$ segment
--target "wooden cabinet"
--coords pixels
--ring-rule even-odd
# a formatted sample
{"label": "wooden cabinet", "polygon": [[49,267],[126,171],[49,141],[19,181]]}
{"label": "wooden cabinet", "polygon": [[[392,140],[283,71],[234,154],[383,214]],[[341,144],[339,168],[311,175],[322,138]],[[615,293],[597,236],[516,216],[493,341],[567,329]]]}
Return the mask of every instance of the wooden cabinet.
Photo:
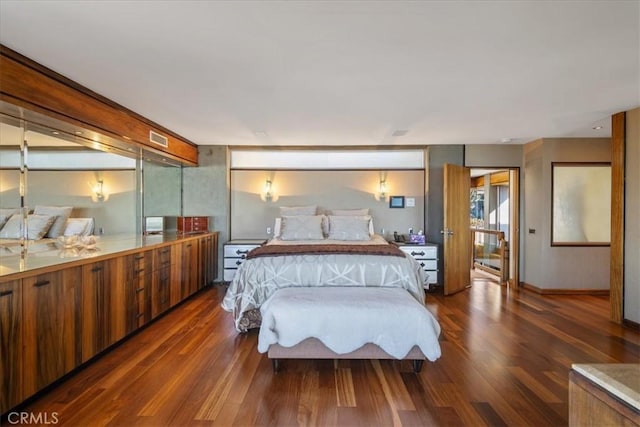
{"label": "wooden cabinet", "polygon": [[198,241],[192,240],[183,243],[182,250],[182,286],[181,295],[183,299],[196,292],[199,288],[198,282],[200,275],[200,264],[198,254]]}
{"label": "wooden cabinet", "polygon": [[73,267],[57,271],[24,278],[22,281],[23,301],[23,387],[25,396],[29,396],[66,374],[81,363],[78,327],[80,311],[76,309],[80,306],[78,299],[82,273],[80,267]]}
{"label": "wooden cabinet", "polygon": [[177,227],[178,233],[184,234],[193,233],[199,233],[208,232],[208,217],[177,217]]}
{"label": "wooden cabinet", "polygon": [[174,257],[172,251],[173,246],[167,246],[153,250],[153,265],[154,267],[152,276],[151,299],[151,318],[154,318],[165,311],[170,307],[171,275],[171,269]]}
{"label": "wooden cabinet", "polygon": [[22,401],[25,396],[22,390],[22,331],[23,327],[22,318],[22,291],[21,280],[14,280],[0,284],[0,409],[0,413],[4,413]]}
{"label": "wooden cabinet", "polygon": [[218,245],[217,234],[211,234],[199,239],[199,253],[201,257],[200,265],[202,266],[202,276],[200,279],[200,287],[208,286],[215,281],[217,274],[216,263],[217,265],[217,247]]}
{"label": "wooden cabinet", "polygon": [[125,266],[126,276],[125,283],[126,305],[126,332],[127,334],[142,326],[151,319],[151,294],[152,272],[152,251],[145,251],[134,254],[125,257]]}
{"label": "wooden cabinet", "polygon": [[5,414],[26,399],[100,353],[189,296],[214,279],[217,266],[217,233],[179,238],[173,241],[128,250],[123,254],[116,253],[84,260],[76,259],[71,266],[53,266],[3,277],[0,286],[0,413]]}
{"label": "wooden cabinet", "polygon": [[124,336],[126,331],[124,327],[124,310],[121,309],[124,277],[121,258],[117,258],[82,265],[82,284],[81,288],[82,314],[80,327],[81,331],[81,344],[82,362],[85,362]]}

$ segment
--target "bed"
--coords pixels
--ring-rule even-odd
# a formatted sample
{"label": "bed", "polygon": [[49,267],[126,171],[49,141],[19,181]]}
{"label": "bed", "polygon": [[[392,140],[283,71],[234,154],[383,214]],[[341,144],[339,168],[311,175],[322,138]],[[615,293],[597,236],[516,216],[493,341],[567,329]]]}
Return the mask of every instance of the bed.
{"label": "bed", "polygon": [[239,268],[225,295],[222,307],[233,314],[236,329],[240,332],[259,327],[261,322],[260,307],[277,289],[292,287],[397,287],[406,289],[417,301],[424,301],[424,288],[428,277],[417,261],[386,241],[378,234],[365,241],[346,241],[330,239],[297,241],[284,241],[280,239],[273,239],[261,247],[250,252],[244,262]]}
{"label": "bed", "polygon": [[438,340],[440,329],[438,322],[424,306],[424,289],[428,282],[427,274],[415,259],[373,232],[372,217],[359,210],[316,216],[315,207],[309,212],[281,212],[280,221],[276,221],[275,238],[249,252],[230,283],[221,306],[233,314],[235,328],[241,333],[259,327],[259,351],[268,353],[275,362],[282,358],[320,358],[413,359],[416,372],[424,359],[435,360],[441,355]]}

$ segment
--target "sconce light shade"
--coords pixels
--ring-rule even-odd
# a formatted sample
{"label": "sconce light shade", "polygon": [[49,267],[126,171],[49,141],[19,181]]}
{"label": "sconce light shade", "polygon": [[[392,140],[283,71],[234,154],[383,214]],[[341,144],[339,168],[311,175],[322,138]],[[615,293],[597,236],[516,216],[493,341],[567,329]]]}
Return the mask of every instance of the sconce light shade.
{"label": "sconce light shade", "polygon": [[272,192],[272,184],[271,180],[267,179],[265,183],[264,193],[265,197],[265,200],[269,201],[272,200],[273,195]]}
{"label": "sconce light shade", "polygon": [[105,198],[103,188],[103,180],[98,180],[96,185],[94,189],[96,199],[99,201],[104,201]]}
{"label": "sconce light shade", "polygon": [[386,182],[385,180],[381,180],[380,183],[379,191],[380,195],[380,200],[385,200],[387,193],[387,187]]}

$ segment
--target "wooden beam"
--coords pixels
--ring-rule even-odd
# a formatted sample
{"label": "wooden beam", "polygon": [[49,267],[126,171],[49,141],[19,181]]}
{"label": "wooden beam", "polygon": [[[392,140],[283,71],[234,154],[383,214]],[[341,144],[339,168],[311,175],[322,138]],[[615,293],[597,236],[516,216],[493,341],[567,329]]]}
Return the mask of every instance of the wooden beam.
{"label": "wooden beam", "polygon": [[[198,154],[196,145],[163,127],[53,71],[0,44],[0,100],[93,131],[118,139],[131,146],[143,148],[176,159],[187,165],[198,165]],[[157,144],[150,141],[150,130],[167,138],[167,147]]]}
{"label": "wooden beam", "polygon": [[625,174],[625,153],[626,115],[622,111],[612,116],[611,166],[612,179],[611,200],[611,233],[610,256],[610,293],[611,321],[622,324],[623,316],[624,257],[624,220],[625,202],[624,198],[625,190],[624,178]]}

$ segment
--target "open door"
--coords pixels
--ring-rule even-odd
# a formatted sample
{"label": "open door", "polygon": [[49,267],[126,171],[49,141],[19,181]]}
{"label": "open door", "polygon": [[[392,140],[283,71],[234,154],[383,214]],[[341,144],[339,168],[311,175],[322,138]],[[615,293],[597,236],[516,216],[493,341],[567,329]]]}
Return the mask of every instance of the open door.
{"label": "open door", "polygon": [[469,201],[470,187],[470,171],[467,167],[449,164],[444,164],[444,230],[442,230],[444,245],[444,294],[449,295],[465,289],[470,286],[470,268],[471,262],[470,205]]}

